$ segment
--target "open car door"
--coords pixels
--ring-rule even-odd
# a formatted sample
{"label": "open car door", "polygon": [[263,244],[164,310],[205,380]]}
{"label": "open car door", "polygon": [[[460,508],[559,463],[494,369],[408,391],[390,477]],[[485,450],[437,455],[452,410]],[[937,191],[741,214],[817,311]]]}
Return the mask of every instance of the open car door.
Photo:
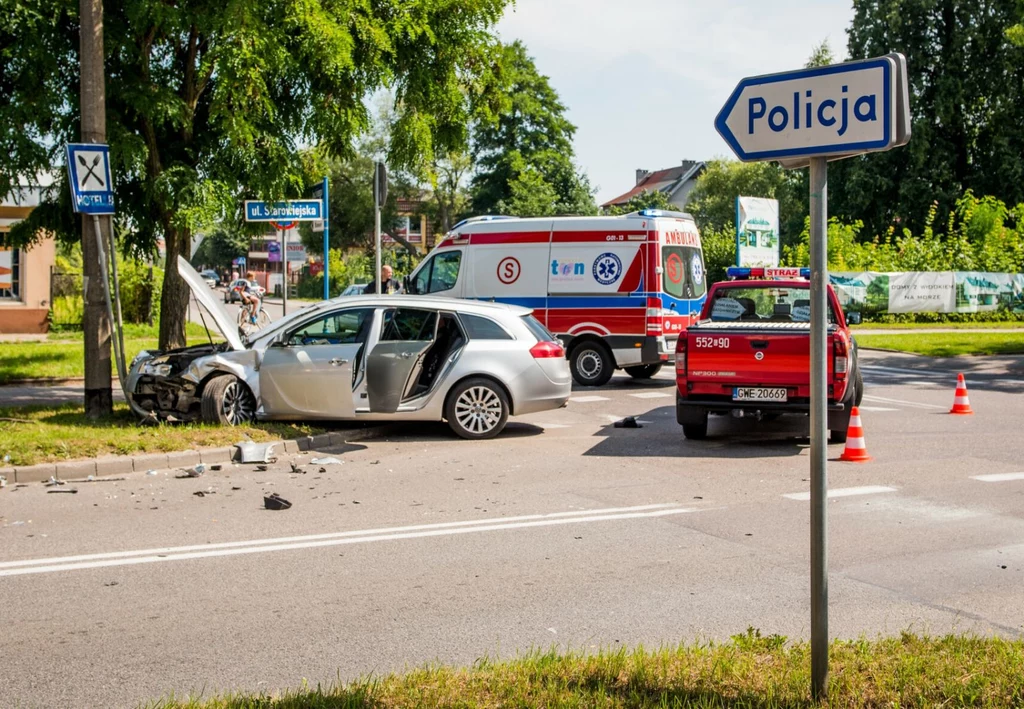
{"label": "open car door", "polygon": [[394,413],[413,390],[422,371],[424,356],[435,341],[439,317],[436,310],[412,308],[396,308],[385,312],[381,338],[367,358],[367,388],[370,410],[375,413]]}

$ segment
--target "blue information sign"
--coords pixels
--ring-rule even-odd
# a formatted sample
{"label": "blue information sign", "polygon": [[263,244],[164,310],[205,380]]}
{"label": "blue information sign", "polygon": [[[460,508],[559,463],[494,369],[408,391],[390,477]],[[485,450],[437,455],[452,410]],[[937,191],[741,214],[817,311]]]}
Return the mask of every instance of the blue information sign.
{"label": "blue information sign", "polygon": [[268,203],[261,201],[249,200],[245,202],[245,221],[317,221],[323,219],[322,200],[316,199],[309,200],[293,200],[285,202]]}
{"label": "blue information sign", "polygon": [[114,214],[115,208],[114,195],[109,160],[109,147],[104,144],[67,144],[67,160],[70,184],[72,191],[74,212],[100,215]]}

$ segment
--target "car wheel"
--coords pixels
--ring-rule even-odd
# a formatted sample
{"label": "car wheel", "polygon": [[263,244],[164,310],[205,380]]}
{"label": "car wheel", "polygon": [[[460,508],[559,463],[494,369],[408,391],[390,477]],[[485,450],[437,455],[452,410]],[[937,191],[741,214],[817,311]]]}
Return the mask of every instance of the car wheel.
{"label": "car wheel", "polygon": [[491,380],[483,378],[473,378],[462,382],[449,393],[445,408],[446,419],[454,432],[461,438],[479,440],[493,438],[501,432],[506,424],[509,412],[509,401],[503,389]]}
{"label": "car wheel", "polygon": [[855,382],[855,392],[854,405],[860,407],[864,393],[864,387],[862,375],[858,367]]}
{"label": "car wheel", "polygon": [[601,386],[607,383],[613,374],[614,364],[611,354],[607,347],[601,343],[593,341],[586,341],[575,346],[572,350],[570,356],[570,367],[574,380],[582,386]]}
{"label": "car wheel", "polygon": [[201,412],[202,420],[207,423],[233,426],[246,424],[254,420],[256,409],[255,398],[249,388],[237,378],[231,375],[222,375],[210,380],[205,386],[201,399]]}
{"label": "car wheel", "polygon": [[624,370],[629,376],[635,379],[648,379],[653,377],[661,370],[663,365],[660,363],[652,364],[625,367]]}
{"label": "car wheel", "polygon": [[686,424],[682,425],[684,437],[690,440],[703,440],[707,438],[708,424],[707,418],[702,423]]}

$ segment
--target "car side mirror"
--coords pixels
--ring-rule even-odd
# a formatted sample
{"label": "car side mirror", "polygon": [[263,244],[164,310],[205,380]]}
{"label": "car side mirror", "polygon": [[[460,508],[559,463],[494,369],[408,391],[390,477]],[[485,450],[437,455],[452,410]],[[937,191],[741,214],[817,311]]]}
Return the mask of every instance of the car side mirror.
{"label": "car side mirror", "polygon": [[862,318],[861,313],[857,312],[849,312],[844,314],[848,325],[858,325],[862,323]]}

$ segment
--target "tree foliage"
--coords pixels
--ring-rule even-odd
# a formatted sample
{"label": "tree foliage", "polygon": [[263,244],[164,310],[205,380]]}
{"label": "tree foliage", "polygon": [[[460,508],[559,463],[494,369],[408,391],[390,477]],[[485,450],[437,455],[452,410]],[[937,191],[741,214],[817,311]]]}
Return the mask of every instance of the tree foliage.
{"label": "tree foliage", "polygon": [[[131,245],[151,252],[158,235],[165,238],[168,258],[163,293],[160,346],[183,345],[187,291],[174,265],[177,254],[188,256],[191,233],[219,218],[236,218],[242,198],[276,199],[297,196],[309,181],[301,145],[317,145],[331,158],[350,156],[353,138],[369,125],[366,96],[386,85],[394,91],[397,106],[389,162],[411,165],[465,144],[473,109],[489,116],[495,105],[487,98],[494,83],[494,42],[488,30],[500,17],[509,0],[193,0],[171,3],[160,0],[122,0],[105,3],[107,126],[116,183],[119,221],[127,227]],[[78,3],[74,0],[0,0],[0,144],[6,159],[0,166],[0,192],[6,193],[12,184],[61,165],[61,145],[78,137]],[[68,241],[78,238],[64,188],[56,191],[53,203],[36,210],[10,238],[30,242],[39,227],[46,227]]]}
{"label": "tree foliage", "polygon": [[916,233],[922,230],[933,202],[937,200],[939,214],[949,213],[966,190],[991,195],[1011,205],[1024,201],[1024,49],[1010,42],[1016,35],[1010,28],[1021,21],[1020,0],[993,0],[986,2],[959,2],[955,0],[854,0],[855,15],[848,34],[850,58],[859,59],[899,51],[907,56],[913,120],[911,141],[907,146],[885,153],[871,154],[834,163],[830,170],[830,213],[863,222],[868,233],[881,234],[891,225],[901,230],[906,225]]}
{"label": "tree foliage", "polygon": [[696,186],[690,195],[686,210],[692,214],[702,231],[710,229],[735,233],[736,197],[741,196],[771,198],[779,201],[780,219],[780,233],[783,242],[796,239],[800,233],[806,213],[807,194],[799,189],[799,171],[786,171],[776,164],[767,162],[743,163],[732,160],[717,159],[708,162],[706,171],[698,178]]}
{"label": "tree foliage", "polygon": [[477,122],[472,136],[473,156],[477,170],[472,180],[472,211],[477,214],[497,213],[527,216],[546,216],[558,214],[597,214],[589,179],[574,165],[572,141],[576,128],[564,115],[566,109],[546,76],[540,74],[523,44],[517,41],[502,48],[500,79],[508,101],[502,106],[497,120]]}
{"label": "tree foliage", "polygon": [[248,235],[240,230],[231,228],[223,224],[215,226],[203,239],[190,260],[194,266],[205,266],[219,270],[230,267],[234,259],[248,256],[250,239]]}

